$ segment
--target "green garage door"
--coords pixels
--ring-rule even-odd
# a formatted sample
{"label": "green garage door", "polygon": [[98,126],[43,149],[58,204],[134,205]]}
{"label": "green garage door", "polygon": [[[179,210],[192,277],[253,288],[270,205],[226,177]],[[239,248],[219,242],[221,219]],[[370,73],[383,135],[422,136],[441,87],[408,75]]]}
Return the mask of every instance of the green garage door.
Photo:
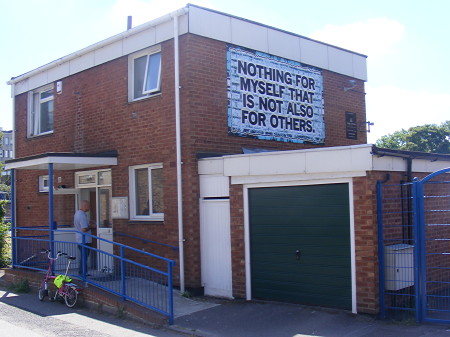
{"label": "green garage door", "polygon": [[249,189],[251,261],[252,298],[294,302],[305,304],[351,309],[351,266],[349,200],[348,184],[317,185],[262,188]]}

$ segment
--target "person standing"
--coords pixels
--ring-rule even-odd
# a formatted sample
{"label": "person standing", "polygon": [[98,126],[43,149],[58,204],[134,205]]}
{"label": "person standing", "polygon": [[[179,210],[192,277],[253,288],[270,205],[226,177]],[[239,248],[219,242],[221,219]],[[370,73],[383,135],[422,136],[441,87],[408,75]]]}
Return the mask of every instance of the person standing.
{"label": "person standing", "polygon": [[[87,214],[90,208],[90,203],[86,200],[81,201],[80,209],[75,212],[74,217],[74,224],[75,228],[78,232],[76,234],[76,240],[78,244],[78,248],[80,252],[80,256],[82,256],[82,252],[83,246],[82,247],[83,240],[83,236],[85,237],[84,242],[86,246],[91,246],[92,243],[91,230],[95,228],[95,224],[91,224],[88,219]],[[82,262],[87,266],[88,257],[90,253],[90,249],[86,249],[85,258],[83,262],[80,258],[79,269],[79,274],[82,274]],[[83,235],[88,234],[90,235]]]}

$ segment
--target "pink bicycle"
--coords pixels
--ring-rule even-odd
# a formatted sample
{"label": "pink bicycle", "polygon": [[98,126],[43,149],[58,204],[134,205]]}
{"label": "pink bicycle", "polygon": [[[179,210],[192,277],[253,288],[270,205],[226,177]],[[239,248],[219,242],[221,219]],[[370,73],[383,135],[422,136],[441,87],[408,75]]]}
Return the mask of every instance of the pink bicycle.
{"label": "pink bicycle", "polygon": [[[71,282],[72,281],[67,275],[71,262],[76,259],[76,257],[70,256],[67,257],[68,261],[66,269],[64,275],[60,275],[56,276],[52,275],[52,267],[54,262],[61,256],[67,256],[67,254],[65,253],[58,252],[54,258],[51,257],[51,250],[44,250],[40,253],[45,253],[48,255],[49,263],[48,269],[41,285],[38,292],[38,297],[41,302],[47,295],[51,301],[55,301],[59,297],[63,298],[67,307],[71,308],[76,304],[79,292],[81,291],[81,288],[77,285]],[[52,280],[56,287],[54,295],[50,292],[49,285],[49,280]]]}

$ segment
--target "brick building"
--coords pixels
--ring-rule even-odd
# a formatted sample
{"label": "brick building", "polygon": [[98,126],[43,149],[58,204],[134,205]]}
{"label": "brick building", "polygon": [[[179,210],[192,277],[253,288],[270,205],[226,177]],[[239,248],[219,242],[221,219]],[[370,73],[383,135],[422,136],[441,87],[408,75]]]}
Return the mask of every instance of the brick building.
{"label": "brick building", "polygon": [[[39,226],[48,223],[49,215],[47,210],[49,185],[55,188],[54,220],[59,226],[70,225],[73,212],[79,199],[91,200],[91,219],[97,221],[97,236],[149,250],[177,261],[175,283],[183,288],[204,288],[207,294],[216,296],[275,299],[346,308],[358,312],[377,312],[377,277],[375,184],[385,171],[403,171],[402,158],[376,159],[367,143],[365,106],[366,56],[264,25],[192,5],[184,8],[105,40],[12,79],[15,111],[15,158],[7,166],[15,171],[16,226]],[[263,253],[266,242],[257,237],[276,237],[277,228],[263,223],[271,214],[269,204],[284,215],[294,211],[281,207],[291,199],[296,206],[312,195],[312,204],[301,211],[307,216],[321,213],[322,230],[314,233],[316,249],[328,252],[315,261],[317,267],[308,270],[310,280],[297,282],[306,288],[300,291],[294,286],[279,281],[298,277],[282,270],[283,263]],[[286,242],[305,233],[289,232],[291,218],[286,220],[288,224],[282,238],[276,245],[289,246],[294,263],[307,258],[305,249]],[[160,246],[145,247],[140,238],[180,247],[180,253]],[[421,163],[417,171],[426,172],[437,167]],[[53,163],[53,182],[49,182],[47,166]],[[342,219],[335,231],[329,217]],[[326,208],[314,208],[328,194]],[[268,273],[274,275],[273,279],[263,277]],[[273,255],[282,254],[271,247]],[[286,269],[296,271],[289,263]]]}

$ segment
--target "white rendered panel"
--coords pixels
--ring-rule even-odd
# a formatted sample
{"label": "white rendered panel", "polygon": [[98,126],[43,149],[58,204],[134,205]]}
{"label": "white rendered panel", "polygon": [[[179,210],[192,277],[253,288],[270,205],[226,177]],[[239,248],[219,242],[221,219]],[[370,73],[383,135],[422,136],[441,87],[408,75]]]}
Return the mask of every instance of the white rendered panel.
{"label": "white rendered panel", "polygon": [[174,34],[174,25],[172,19],[171,21],[167,21],[160,24],[156,27],[156,34],[155,32],[156,43],[159,43],[170,39],[173,38]]}
{"label": "white rendered panel", "polygon": [[250,158],[250,175],[280,175],[304,173],[306,170],[306,156],[304,153],[288,154],[282,154],[284,153],[271,156],[255,156]]}
{"label": "white rendered panel", "polygon": [[232,43],[239,46],[243,46],[249,48],[265,52],[268,52],[267,28],[262,26],[256,25],[246,21],[231,18]]}
{"label": "white rendered panel", "polygon": [[27,79],[24,80],[19,82],[15,84],[14,85],[14,95],[18,95],[18,94],[26,92],[30,90],[29,87],[29,80]]}
{"label": "white rendered panel", "polygon": [[227,157],[224,161],[224,175],[230,176],[249,175],[250,173],[250,160],[249,156],[240,156],[238,157]]}
{"label": "white rendered panel", "polygon": [[300,42],[301,51],[300,49],[301,57],[301,62],[307,64],[315,66],[324,69],[328,69],[328,55],[327,46],[301,37]]}
{"label": "white rendered panel", "polygon": [[228,16],[213,12],[207,12],[203,10],[199,9],[195,7],[191,7],[189,13],[190,18],[189,23],[189,30],[191,33],[215,39],[226,42],[231,42],[231,18]]}
{"label": "white rendered panel", "polygon": [[156,44],[156,31],[155,27],[150,29],[146,30],[130,36],[123,40],[123,53],[126,55],[142,49],[144,49],[155,44]]}
{"label": "white rendered panel", "polygon": [[49,83],[48,80],[47,72],[45,71],[28,78],[28,85],[31,91],[31,89],[33,89],[38,88],[45,85]]}
{"label": "white rendered panel", "polygon": [[92,67],[94,66],[95,62],[94,52],[90,52],[74,59],[70,60],[70,74],[74,74],[82,71]]}
{"label": "white rendered panel", "polygon": [[215,197],[229,197],[229,177],[221,175],[200,175],[200,198]]}
{"label": "white rendered panel", "polygon": [[366,81],[367,81],[367,70],[366,57],[358,55],[353,54],[352,56],[353,60],[353,77]]}
{"label": "white rendered panel", "polygon": [[64,64],[56,66],[57,67],[52,68],[47,71],[48,72],[47,79],[49,83],[52,82],[56,81],[62,78],[66,77],[70,75],[70,68],[69,63],[64,63]]}
{"label": "white rendered panel", "polygon": [[300,38],[296,36],[287,34],[273,29],[268,29],[268,50],[269,54],[280,56],[291,60],[300,61]]}
{"label": "white rendered panel", "polygon": [[111,44],[105,46],[95,51],[95,65],[98,65],[112,60],[120,57],[123,55],[122,48],[122,41],[118,41]]}
{"label": "white rendered panel", "polygon": [[223,175],[224,173],[224,162],[223,158],[209,158],[207,159],[203,159],[199,160],[198,165],[198,173],[201,175],[213,174],[218,175]]}
{"label": "white rendered panel", "polygon": [[353,76],[353,61],[352,54],[343,50],[329,46],[328,49],[329,66],[329,70],[335,72],[349,76]]}

